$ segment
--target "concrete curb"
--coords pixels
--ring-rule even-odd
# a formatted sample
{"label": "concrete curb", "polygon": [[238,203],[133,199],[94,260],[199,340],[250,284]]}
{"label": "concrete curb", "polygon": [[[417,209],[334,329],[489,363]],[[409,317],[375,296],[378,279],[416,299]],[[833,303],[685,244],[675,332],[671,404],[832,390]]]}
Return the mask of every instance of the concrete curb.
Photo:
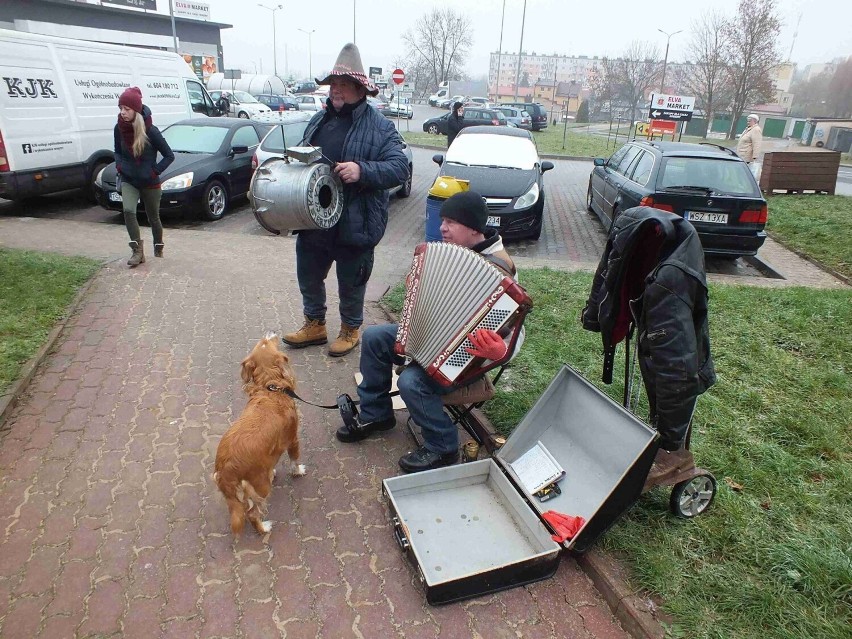
{"label": "concrete curb", "polygon": [[798,256],[800,258],[807,261],[826,273],[852,287],[852,279],[834,270],[804,253],[788,245],[772,234],[769,234],[776,243]]}
{"label": "concrete curb", "polygon": [[50,331],[44,343],[33,357],[24,364],[18,378],[0,398],[0,430],[4,429],[5,422],[29,384],[41,364],[52,350],[62,332],[65,328],[69,320],[81,305],[92,284],[101,271],[110,261],[102,262],[99,270],[79,288],[72,301],[66,308],[63,315]]}

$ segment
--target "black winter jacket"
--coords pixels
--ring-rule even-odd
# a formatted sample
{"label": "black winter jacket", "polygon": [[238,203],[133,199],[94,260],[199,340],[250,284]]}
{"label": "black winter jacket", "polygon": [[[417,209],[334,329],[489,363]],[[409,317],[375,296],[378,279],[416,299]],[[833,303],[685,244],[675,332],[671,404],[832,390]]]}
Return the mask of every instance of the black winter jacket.
{"label": "black winter jacket", "polygon": [[[354,161],[359,164],[361,173],[358,183],[343,185],[345,202],[340,221],[330,230],[300,232],[320,242],[325,238],[336,238],[336,244],[364,248],[375,247],[384,235],[388,219],[388,189],[403,184],[409,177],[408,162],[403,150],[403,142],[392,122],[365,101],[355,108],[352,114],[353,121],[344,141],[340,162]],[[324,110],[317,113],[308,124],[302,141],[302,145],[308,145],[327,114]]]}
{"label": "black winter jacket", "polygon": [[[157,127],[152,125],[146,129],[150,144],[146,145],[142,153],[138,158],[133,155],[132,150],[124,144],[118,124],[114,128],[114,156],[117,170],[121,175],[123,180],[137,188],[153,188],[159,186],[160,182],[159,176],[174,160],[174,155],[168,144]],[[149,108],[143,105],[142,118],[151,118],[151,112]],[[156,159],[158,152],[163,156],[158,163]]]}
{"label": "black winter jacket", "polygon": [[463,120],[463,116],[460,117],[455,111],[448,116],[447,124],[448,134],[448,149],[458,134],[464,126]]}
{"label": "black winter jacket", "polygon": [[582,315],[583,328],[601,332],[605,351],[604,381],[610,383],[615,345],[625,337],[632,323],[638,328],[643,378],[658,420],[657,428],[664,436],[670,433],[673,439],[684,436],[697,397],[716,382],[710,347],[708,316],[708,297],[703,250],[696,231],[688,221],[669,213],[648,207],[636,207],[625,211],[616,218],[595,276],[590,296]]}

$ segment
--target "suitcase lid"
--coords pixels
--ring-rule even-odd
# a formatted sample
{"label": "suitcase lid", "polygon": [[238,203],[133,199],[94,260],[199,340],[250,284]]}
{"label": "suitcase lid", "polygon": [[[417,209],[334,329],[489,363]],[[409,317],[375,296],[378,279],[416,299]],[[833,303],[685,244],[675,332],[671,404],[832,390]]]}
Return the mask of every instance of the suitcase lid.
{"label": "suitcase lid", "polygon": [[[598,389],[570,366],[564,364],[548,387],[521,421],[506,442],[495,454],[495,459],[541,518],[544,512],[551,510],[567,515],[584,517],[585,523],[575,536],[563,543],[564,547],[579,552],[587,550],[639,497],[657,450],[657,432]],[[540,501],[526,490],[511,464],[539,442],[564,470],[566,474],[557,482],[562,494],[544,502]]]}

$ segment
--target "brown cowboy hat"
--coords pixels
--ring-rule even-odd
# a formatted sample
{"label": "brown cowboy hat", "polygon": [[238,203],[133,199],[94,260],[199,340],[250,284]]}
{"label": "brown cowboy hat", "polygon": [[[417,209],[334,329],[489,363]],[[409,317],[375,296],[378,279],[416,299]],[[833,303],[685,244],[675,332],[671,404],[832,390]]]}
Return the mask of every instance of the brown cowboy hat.
{"label": "brown cowboy hat", "polygon": [[321,80],[317,78],[316,81],[318,85],[329,85],[332,77],[337,76],[346,76],[360,84],[366,88],[368,95],[375,96],[378,94],[379,90],[367,76],[364,72],[364,69],[359,51],[356,45],[352,43],[347,43],[341,51],[333,68],[327,77]]}

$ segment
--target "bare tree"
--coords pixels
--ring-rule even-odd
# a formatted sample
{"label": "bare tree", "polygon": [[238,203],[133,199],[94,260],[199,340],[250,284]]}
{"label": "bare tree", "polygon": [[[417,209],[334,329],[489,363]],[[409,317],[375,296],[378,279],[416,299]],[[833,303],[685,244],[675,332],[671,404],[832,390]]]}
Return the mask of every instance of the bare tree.
{"label": "bare tree", "polygon": [[640,41],[633,41],[619,58],[613,59],[605,59],[604,64],[607,74],[618,88],[618,93],[627,103],[631,108],[629,117],[633,121],[638,103],[658,80],[662,69],[662,62],[659,50],[655,45]]}
{"label": "bare tree", "polygon": [[733,95],[731,107],[732,123],[727,139],[734,139],[736,132],[736,125],[746,107],[770,99],[774,94],[773,69],[780,63],[780,54],[777,47],[781,26],[781,21],[777,13],[776,0],[739,0],[737,13],[733,20],[727,22],[723,30],[728,58],[728,68],[733,88]]}
{"label": "bare tree", "polygon": [[592,109],[594,114],[599,114],[602,108],[606,106],[606,111],[611,114],[612,110],[612,102],[615,96],[615,88],[610,72],[610,60],[605,58],[599,64],[595,66],[589,76],[589,83],[593,99]]}
{"label": "bare tree", "polygon": [[840,118],[848,118],[852,117],[852,57],[850,57],[838,65],[832,78],[829,84],[829,96],[827,101],[833,117]]}
{"label": "bare tree", "polygon": [[428,68],[431,86],[436,86],[443,81],[457,78],[461,74],[473,42],[473,33],[470,19],[448,7],[444,9],[433,9],[419,18],[414,25],[404,33],[403,38],[407,48],[406,56],[411,66]]}
{"label": "bare tree", "polygon": [[710,10],[692,23],[691,32],[692,37],[687,48],[687,54],[691,63],[691,72],[685,77],[685,87],[690,94],[695,96],[697,105],[704,111],[707,121],[704,137],[706,136],[718,105],[726,106],[730,100],[731,94],[726,62],[726,46],[724,32],[726,21],[724,15],[717,10]]}
{"label": "bare tree", "polygon": [[790,114],[797,117],[830,117],[829,94],[829,88],[834,76],[829,72],[824,72],[807,80],[801,79],[793,83],[791,90],[794,96]]}

